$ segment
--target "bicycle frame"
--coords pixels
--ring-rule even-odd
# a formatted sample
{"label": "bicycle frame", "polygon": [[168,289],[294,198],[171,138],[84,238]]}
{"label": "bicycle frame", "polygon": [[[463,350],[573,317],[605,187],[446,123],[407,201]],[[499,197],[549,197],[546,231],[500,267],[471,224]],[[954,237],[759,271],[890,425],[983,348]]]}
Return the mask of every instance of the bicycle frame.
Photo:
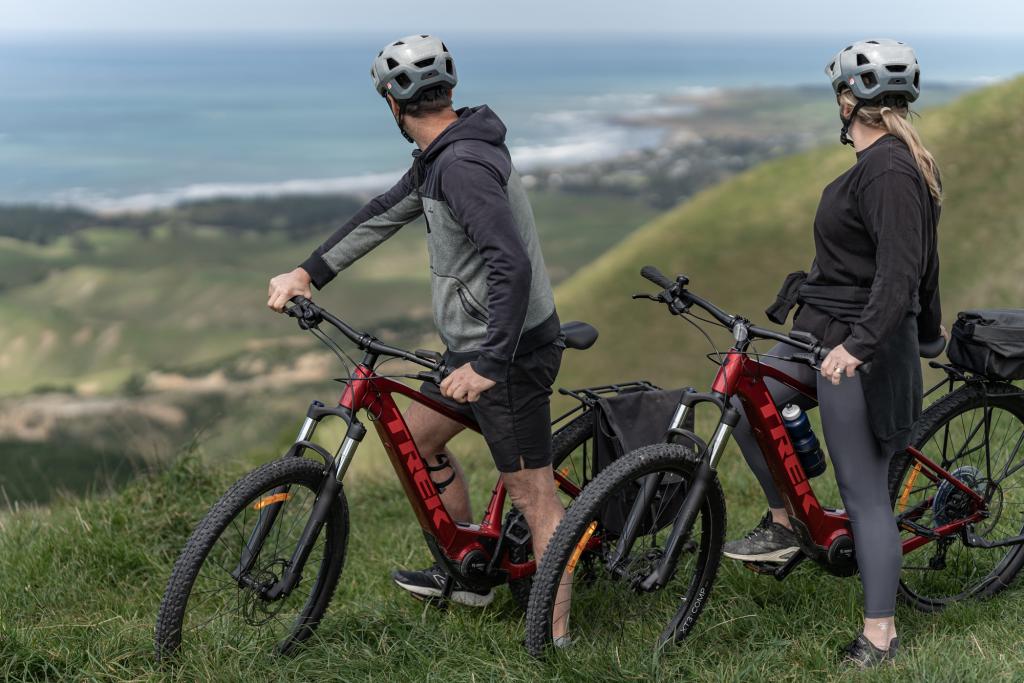
{"label": "bicycle frame", "polygon": [[[844,536],[852,537],[848,515],[844,512],[827,509],[820,504],[804,471],[778,409],[772,399],[764,380],[771,378],[816,401],[816,388],[804,384],[782,371],[752,358],[744,352],[733,347],[722,362],[711,389],[725,400],[735,395],[740,401],[778,489],[783,496],[788,513],[803,525],[811,542],[824,554]],[[934,481],[941,479],[947,481],[968,496],[974,507],[973,513],[969,516],[930,530],[908,528],[915,535],[903,541],[903,554],[908,553],[933,540],[950,535],[981,519],[984,500],[979,494],[911,446],[908,450],[914,461],[914,477],[922,475]],[[913,483],[911,478],[905,488],[908,492]]]}
{"label": "bicycle frame", "polygon": [[[481,522],[477,524],[457,523],[448,512],[394,398],[396,394],[413,400],[479,434],[479,427],[472,421],[401,382],[378,376],[374,371],[377,355],[368,354],[352,373],[336,408],[327,408],[317,402],[312,405],[288,456],[301,456],[304,450],[312,450],[325,460],[325,474],[333,472],[334,476],[325,476],[313,510],[285,572],[277,584],[267,590],[266,597],[272,599],[288,593],[297,585],[305,562],[341,487],[345,474],[366,431],[357,415],[364,410],[372,421],[407,496],[435,559],[448,569],[450,576],[463,577],[472,568],[486,567],[486,572],[507,580],[524,578],[535,572],[535,561],[513,563],[506,552],[499,557],[505,532],[502,518],[507,492],[500,478],[495,486]],[[284,500],[273,502],[260,509],[260,515],[233,575],[240,581],[254,562]],[[319,422],[327,416],[337,416],[347,423],[346,433],[335,457],[310,440]],[[561,473],[554,471],[556,485],[571,497],[579,496],[580,488]],[[283,487],[270,495],[287,494]]]}

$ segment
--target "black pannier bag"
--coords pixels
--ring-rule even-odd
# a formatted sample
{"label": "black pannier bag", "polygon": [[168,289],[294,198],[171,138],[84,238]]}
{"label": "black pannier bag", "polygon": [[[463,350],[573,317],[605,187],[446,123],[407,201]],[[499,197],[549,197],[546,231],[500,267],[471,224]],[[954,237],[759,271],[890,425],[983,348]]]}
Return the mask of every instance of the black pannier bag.
{"label": "black pannier bag", "polygon": [[992,379],[1013,380],[1024,379],[1024,309],[993,309],[989,310],[972,310],[960,312],[953,326],[947,356],[954,365]]}
{"label": "black pannier bag", "polygon": [[[648,386],[647,387],[603,397],[595,403],[593,411],[595,426],[594,450],[591,475],[595,476],[614,461],[643,446],[664,442],[669,425],[684,390],[662,390]],[[640,529],[641,534],[653,533],[671,523],[685,495],[685,485],[679,478],[668,475],[661,483]],[[640,490],[637,484],[623,491],[602,510],[600,519],[603,527],[614,536],[619,534]],[[684,420],[683,429],[693,430],[693,411]]]}

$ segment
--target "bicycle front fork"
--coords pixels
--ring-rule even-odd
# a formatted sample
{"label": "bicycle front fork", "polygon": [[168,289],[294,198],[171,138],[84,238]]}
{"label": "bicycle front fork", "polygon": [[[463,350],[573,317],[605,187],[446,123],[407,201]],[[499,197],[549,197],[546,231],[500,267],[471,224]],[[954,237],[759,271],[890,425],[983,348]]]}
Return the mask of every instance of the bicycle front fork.
{"label": "bicycle front fork", "polygon": [[[324,457],[326,466],[332,467],[335,476],[325,476],[318,491],[311,515],[307,521],[296,547],[281,578],[265,592],[264,598],[270,600],[288,595],[299,582],[304,565],[335,501],[345,475],[359,444],[366,433],[366,429],[347,409],[327,408],[318,401],[313,401],[288,456],[299,457],[307,447]],[[287,497],[290,487],[285,484],[268,492],[268,499],[282,498],[262,508],[258,520],[241,554],[238,565],[231,574],[236,581],[242,582],[255,563],[274,523]],[[333,459],[320,447],[310,441],[320,420],[327,415],[335,415],[343,418],[348,426],[345,436]]]}
{"label": "bicycle front fork", "polygon": [[[680,554],[688,539],[698,512],[703,504],[708,487],[714,478],[718,462],[730,437],[740,418],[740,413],[719,394],[700,394],[696,392],[685,392],[673,417],[668,434],[671,441],[677,435],[686,435],[681,427],[688,411],[698,402],[712,402],[721,409],[721,417],[710,444],[704,449],[684,500],[673,521],[672,530],[666,542],[662,556],[654,570],[638,584],[638,589],[648,592],[663,588],[674,574]],[[648,475],[641,493],[630,512],[620,547],[631,548],[640,522],[649,509],[648,487],[651,495],[660,483],[649,480],[660,475]],[[624,536],[628,530],[633,536]]]}

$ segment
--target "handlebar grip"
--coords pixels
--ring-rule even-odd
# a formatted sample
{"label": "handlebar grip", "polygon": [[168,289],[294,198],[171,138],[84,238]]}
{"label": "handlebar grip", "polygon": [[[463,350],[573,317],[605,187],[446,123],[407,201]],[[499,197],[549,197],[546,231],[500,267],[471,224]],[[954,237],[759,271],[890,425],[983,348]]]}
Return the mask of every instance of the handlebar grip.
{"label": "handlebar grip", "polygon": [[416,377],[420,380],[438,385],[450,374],[451,370],[443,364],[441,364],[434,370],[425,371],[417,373]]}
{"label": "handlebar grip", "polygon": [[666,277],[657,267],[650,265],[646,265],[641,270],[641,276],[664,289],[669,289],[673,286],[673,282]]}
{"label": "handlebar grip", "polygon": [[[819,364],[824,361],[824,360],[833,349],[832,347],[822,347],[817,351],[817,355]],[[862,363],[856,368],[856,372],[861,373],[871,373],[872,363],[871,361]]]}

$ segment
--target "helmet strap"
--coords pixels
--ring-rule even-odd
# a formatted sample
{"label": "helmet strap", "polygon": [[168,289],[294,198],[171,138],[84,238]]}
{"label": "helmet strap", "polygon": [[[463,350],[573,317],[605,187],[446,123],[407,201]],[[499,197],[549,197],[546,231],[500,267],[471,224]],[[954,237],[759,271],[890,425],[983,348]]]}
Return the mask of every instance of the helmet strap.
{"label": "helmet strap", "polygon": [[394,118],[399,129],[404,138],[410,143],[415,143],[415,141],[404,128],[405,108],[405,103],[398,103],[399,110],[396,115],[390,103],[387,99],[386,95],[384,95],[385,101]]}
{"label": "helmet strap", "polygon": [[849,117],[843,117],[840,112],[840,118],[843,124],[840,135],[840,140],[843,145],[847,145],[854,146],[854,141],[849,136],[849,130],[858,112],[865,103],[863,100],[858,99],[858,100]]}

